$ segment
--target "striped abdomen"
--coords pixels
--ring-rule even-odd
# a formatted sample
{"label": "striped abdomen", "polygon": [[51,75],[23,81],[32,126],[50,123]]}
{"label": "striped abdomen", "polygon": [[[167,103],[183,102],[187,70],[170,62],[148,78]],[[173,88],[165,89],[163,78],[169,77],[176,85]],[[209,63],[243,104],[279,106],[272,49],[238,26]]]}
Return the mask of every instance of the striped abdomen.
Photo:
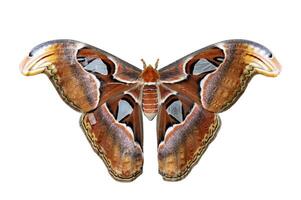
{"label": "striped abdomen", "polygon": [[143,87],[142,100],[142,108],[145,115],[149,120],[152,120],[156,115],[158,111],[158,90],[156,85],[146,85]]}

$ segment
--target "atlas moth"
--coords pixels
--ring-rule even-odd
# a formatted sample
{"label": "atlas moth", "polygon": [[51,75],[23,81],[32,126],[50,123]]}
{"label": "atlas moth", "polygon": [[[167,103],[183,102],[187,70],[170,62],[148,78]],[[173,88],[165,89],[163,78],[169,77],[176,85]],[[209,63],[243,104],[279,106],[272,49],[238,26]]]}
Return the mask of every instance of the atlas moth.
{"label": "atlas moth", "polygon": [[82,113],[81,124],[85,134],[95,152],[102,158],[110,173],[115,179],[123,181],[132,181],[142,173],[143,159],[143,113],[147,119],[152,120],[157,116],[157,128],[158,160],[159,172],[165,180],[175,181],[184,178],[200,158],[218,132],[221,123],[218,113],[226,110],[233,105],[244,91],[254,74],[262,74],[266,76],[275,77],[280,73],[280,65],[272,53],[265,47],[257,43],[245,40],[228,40],[211,45],[190,54],[158,70],[158,60],[154,66],[148,65],[143,60],[143,69],[138,68],[100,49],[81,42],[70,40],[54,40],[39,45],[33,49],[21,64],[21,72],[27,76],[45,73],[50,79],[61,97],[69,106]]}

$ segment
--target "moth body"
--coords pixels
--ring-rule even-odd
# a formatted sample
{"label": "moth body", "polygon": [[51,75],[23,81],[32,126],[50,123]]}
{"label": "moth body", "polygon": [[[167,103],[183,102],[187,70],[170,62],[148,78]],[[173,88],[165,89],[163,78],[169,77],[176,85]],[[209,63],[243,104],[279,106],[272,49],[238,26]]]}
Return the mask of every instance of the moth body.
{"label": "moth body", "polygon": [[150,65],[146,67],[145,67],[141,74],[141,78],[143,83],[142,96],[142,100],[141,105],[142,103],[142,109],[146,117],[150,120],[151,120],[157,115],[159,106],[158,104],[159,100],[159,91],[157,85],[158,85],[159,77],[159,73],[156,68],[155,68]]}
{"label": "moth body", "polygon": [[54,40],[39,45],[32,50],[21,64],[20,69],[23,74],[29,76],[42,73],[46,73],[62,98],[68,105],[82,113],[81,126],[94,151],[102,158],[110,173],[115,179],[123,181],[132,181],[142,173],[143,159],[143,112],[150,121],[157,115],[157,128],[158,160],[159,172],[165,180],[174,181],[184,178],[191,170],[216,136],[220,126],[220,119],[218,114],[230,108],[239,98],[243,93],[252,77],[256,74],[261,74],[274,77],[280,73],[281,67],[272,53],[265,47],[257,43],[244,40],[229,40],[210,45],[194,52],[158,70],[158,59],[154,66],[148,65],[143,61],[143,70],[132,65],[105,51],[81,42],[70,40]]}

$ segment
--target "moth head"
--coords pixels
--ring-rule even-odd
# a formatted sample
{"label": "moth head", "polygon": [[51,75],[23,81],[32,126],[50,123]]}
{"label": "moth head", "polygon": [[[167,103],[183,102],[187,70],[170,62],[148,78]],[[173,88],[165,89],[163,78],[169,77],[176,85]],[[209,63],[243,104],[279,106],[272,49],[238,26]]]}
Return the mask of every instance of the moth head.
{"label": "moth head", "polygon": [[156,69],[158,68],[159,60],[159,58],[158,58],[155,63],[154,66],[150,65],[151,64],[147,65],[146,63],[143,58],[142,60],[141,58],[141,60],[143,64],[143,69],[145,69],[149,67]]}
{"label": "moth head", "polygon": [[156,82],[159,78],[159,73],[157,69],[159,61],[159,59],[157,59],[155,65],[153,66],[149,64],[148,66],[145,61],[142,58],[141,60],[143,64],[143,72],[141,73],[141,77],[144,81],[145,82]]}

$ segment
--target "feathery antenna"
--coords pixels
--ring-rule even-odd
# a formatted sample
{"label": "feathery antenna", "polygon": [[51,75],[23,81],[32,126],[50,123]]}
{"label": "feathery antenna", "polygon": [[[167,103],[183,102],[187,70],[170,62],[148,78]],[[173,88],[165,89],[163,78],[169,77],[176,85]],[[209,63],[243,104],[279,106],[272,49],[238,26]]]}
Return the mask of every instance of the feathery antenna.
{"label": "feathery antenna", "polygon": [[143,64],[143,68],[146,68],[146,66],[147,68],[146,63],[142,57],[141,61]]}
{"label": "feathery antenna", "polygon": [[154,68],[157,69],[158,67],[159,61],[159,57],[156,61]]}

